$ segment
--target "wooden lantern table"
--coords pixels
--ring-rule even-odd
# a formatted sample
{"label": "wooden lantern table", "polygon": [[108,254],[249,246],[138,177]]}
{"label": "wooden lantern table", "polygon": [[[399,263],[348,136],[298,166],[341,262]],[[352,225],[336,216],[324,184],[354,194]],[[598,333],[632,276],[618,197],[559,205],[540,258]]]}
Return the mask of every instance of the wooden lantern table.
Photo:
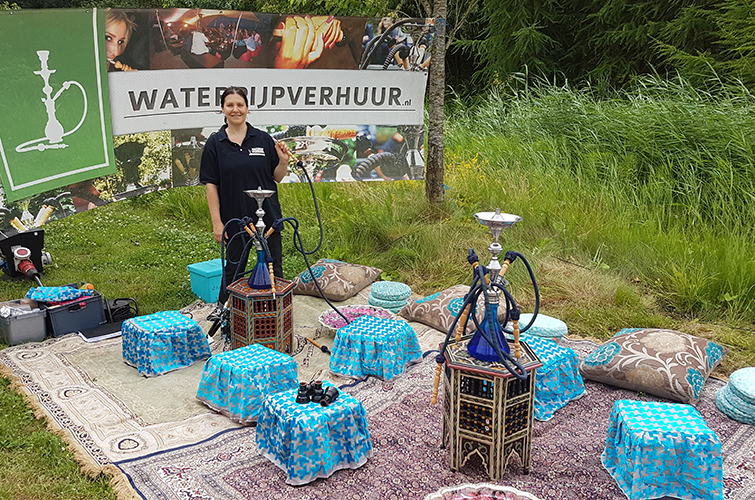
{"label": "wooden lantern table", "polygon": [[292,354],[293,325],[293,282],[279,278],[275,280],[275,294],[268,290],[261,290],[251,289],[248,285],[246,277],[237,280],[231,285],[227,287],[230,297],[231,348],[235,349],[257,343],[283,353]]}
{"label": "wooden lantern table", "polygon": [[445,352],[443,407],[443,445],[449,448],[449,465],[451,470],[457,471],[476,454],[481,460],[491,480],[498,480],[502,478],[510,456],[515,452],[519,455],[525,474],[529,474],[536,371],[542,364],[534,352],[526,343],[522,342],[520,362],[528,374],[527,380],[522,381],[512,375],[502,364],[481,361],[469,355],[467,347],[470,337],[465,337],[460,342],[450,341]]}

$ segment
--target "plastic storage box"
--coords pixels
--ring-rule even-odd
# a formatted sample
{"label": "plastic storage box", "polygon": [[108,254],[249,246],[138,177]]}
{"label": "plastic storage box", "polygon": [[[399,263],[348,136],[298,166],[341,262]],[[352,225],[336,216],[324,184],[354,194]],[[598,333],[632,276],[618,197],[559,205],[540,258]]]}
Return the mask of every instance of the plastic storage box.
{"label": "plastic storage box", "polygon": [[222,264],[221,259],[213,259],[215,260],[206,261],[188,265],[188,269],[190,273],[191,285],[194,294],[207,303],[214,303],[218,301],[222,278]]}
{"label": "plastic storage box", "polygon": [[[9,346],[30,342],[38,342],[44,340],[47,334],[45,316],[45,311],[41,309],[16,316],[4,317],[0,317],[0,342]],[[8,305],[19,304],[20,300],[3,304]]]}
{"label": "plastic storage box", "polygon": [[102,295],[95,290],[94,295],[87,297],[74,300],[68,303],[54,306],[44,306],[47,312],[49,329],[53,337],[58,337],[70,333],[96,327],[106,322]]}

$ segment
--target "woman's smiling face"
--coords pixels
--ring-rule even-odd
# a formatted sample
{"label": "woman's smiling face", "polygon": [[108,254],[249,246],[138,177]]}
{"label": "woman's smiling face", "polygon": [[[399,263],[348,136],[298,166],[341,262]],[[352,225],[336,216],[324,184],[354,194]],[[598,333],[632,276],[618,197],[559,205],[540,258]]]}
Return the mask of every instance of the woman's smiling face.
{"label": "woman's smiling face", "polygon": [[105,30],[106,52],[108,61],[113,62],[117,57],[123,53],[128,43],[128,30],[125,22],[119,21],[107,25]]}
{"label": "woman's smiling face", "polygon": [[230,94],[226,96],[222,106],[222,111],[230,125],[240,125],[245,123],[248,111],[248,106],[243,97],[237,94]]}

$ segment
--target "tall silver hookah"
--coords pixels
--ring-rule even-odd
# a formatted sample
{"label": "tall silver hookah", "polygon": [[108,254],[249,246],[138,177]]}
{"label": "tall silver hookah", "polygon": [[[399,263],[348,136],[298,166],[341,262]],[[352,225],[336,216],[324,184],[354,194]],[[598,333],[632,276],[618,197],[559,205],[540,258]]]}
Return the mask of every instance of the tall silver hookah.
{"label": "tall silver hookah", "polygon": [[[521,216],[505,213],[501,213],[500,209],[496,209],[495,212],[480,212],[473,215],[479,222],[488,227],[493,237],[493,241],[489,245],[488,250],[491,255],[491,259],[487,266],[489,273],[490,284],[483,280],[482,286],[490,304],[495,304],[496,309],[500,302],[501,294],[501,290],[490,285],[494,283],[506,286],[507,282],[503,278],[511,261],[505,260],[503,267],[498,258],[499,254],[503,251],[502,245],[498,242],[503,229],[512,227],[516,223],[522,220]],[[518,317],[515,322],[514,337],[515,357],[518,359],[521,355],[519,339]],[[492,321],[498,321],[496,317]]]}
{"label": "tall silver hookah", "polygon": [[[272,226],[267,232],[265,231],[266,225],[263,219],[266,213],[262,207],[264,200],[274,195],[276,191],[270,190],[266,190],[259,187],[255,190],[246,190],[244,191],[249,197],[254,198],[257,202],[258,207],[255,213],[257,217],[257,221],[254,226],[256,233],[254,241],[258,257],[257,262],[250,276],[248,283],[250,288],[257,289],[270,289],[275,296],[275,282],[272,263],[260,262],[259,256],[264,250],[262,243],[262,238],[266,239],[273,231]],[[260,268],[264,268],[264,273],[260,272]],[[252,235],[251,230],[247,229],[250,235]],[[264,274],[268,279],[262,279]]]}
{"label": "tall silver hookah", "polygon": [[[510,227],[523,219],[518,216],[501,212],[499,208],[494,212],[479,212],[474,215],[478,221],[489,228],[493,237],[493,241],[488,248],[491,255],[491,259],[487,267],[488,273],[479,285],[475,285],[468,293],[473,294],[474,288],[481,286],[492,312],[500,302],[501,291],[508,284],[503,278],[510,264],[516,256],[507,254],[502,265],[498,258],[503,249],[498,240],[503,229]],[[456,328],[455,339],[457,343],[461,342],[468,314],[476,308],[473,300],[461,311],[449,330],[439,353],[436,357],[437,364],[431,401],[432,404],[436,404],[443,363],[445,363],[445,352],[454,328]],[[515,357],[511,360],[519,371],[515,372],[496,352],[496,356],[514,376],[523,380],[527,378],[527,373],[518,361],[521,356],[521,347],[519,343],[519,315],[513,315],[513,329],[515,353]],[[470,249],[470,262],[477,273],[479,264],[476,257]],[[494,328],[501,330],[497,317],[489,318],[487,308],[484,321],[490,319],[494,324]],[[499,344],[500,351],[505,351],[504,356],[509,355],[506,341],[504,337]],[[474,334],[467,345],[468,350],[477,337],[481,337],[481,333],[478,329]],[[491,340],[497,342],[493,338],[494,332],[490,330]],[[467,300],[471,300],[475,297],[471,294]],[[539,304],[539,299],[536,291],[536,300]],[[471,350],[469,355],[476,357]],[[534,284],[534,276],[530,273],[532,279]]]}

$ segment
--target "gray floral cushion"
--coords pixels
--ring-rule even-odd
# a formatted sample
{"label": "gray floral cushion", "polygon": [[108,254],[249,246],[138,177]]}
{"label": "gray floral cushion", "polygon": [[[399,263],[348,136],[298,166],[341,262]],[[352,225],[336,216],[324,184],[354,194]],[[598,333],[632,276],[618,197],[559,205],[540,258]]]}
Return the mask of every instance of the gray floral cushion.
{"label": "gray floral cushion", "polygon": [[581,364],[580,370],[584,378],[631,390],[639,391],[669,399],[692,404],[697,402],[704,384],[710,374],[720,362],[727,350],[717,343],[680,332],[666,329],[622,329],[610,340],[588,355]]}
{"label": "gray floral cushion", "polygon": [[[463,285],[456,285],[421,299],[411,300],[398,314],[411,321],[417,321],[446,333],[461,309],[464,301],[464,297],[469,291],[469,286]],[[484,314],[484,300],[482,296],[478,299],[477,314],[478,321],[482,321]],[[470,319],[467,334],[476,329]]]}
{"label": "gray floral cushion", "polygon": [[327,259],[321,259],[311,266],[312,274],[307,269],[294,279],[294,294],[321,296],[312,276],[313,274],[323,291],[323,295],[330,300],[341,301],[350,298],[369,285],[383,272],[378,268]]}

